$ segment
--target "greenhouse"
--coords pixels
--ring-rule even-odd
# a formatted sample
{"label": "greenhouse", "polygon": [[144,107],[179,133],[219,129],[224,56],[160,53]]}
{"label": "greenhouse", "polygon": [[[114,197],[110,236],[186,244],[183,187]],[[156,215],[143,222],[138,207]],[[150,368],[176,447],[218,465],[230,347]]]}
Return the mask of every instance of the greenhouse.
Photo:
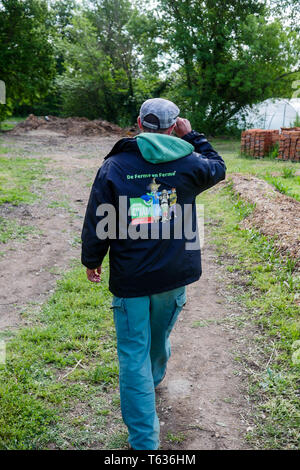
{"label": "greenhouse", "polygon": [[291,127],[295,125],[296,119],[300,117],[300,98],[294,98],[292,99],[268,99],[254,106],[235,116],[238,120],[240,126],[247,129],[249,128],[272,129],[279,129],[282,127]]}

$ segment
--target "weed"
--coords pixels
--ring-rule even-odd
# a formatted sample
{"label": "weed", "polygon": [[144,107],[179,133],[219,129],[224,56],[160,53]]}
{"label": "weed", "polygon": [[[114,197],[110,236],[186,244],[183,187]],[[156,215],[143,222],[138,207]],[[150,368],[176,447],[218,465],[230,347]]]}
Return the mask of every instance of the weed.
{"label": "weed", "polygon": [[288,189],[280,180],[275,177],[270,176],[266,176],[265,179],[274,186],[277,190],[283,194],[287,194],[289,190]]}
{"label": "weed", "polygon": [[294,122],[290,125],[293,127],[300,127],[300,117],[299,113],[296,113],[296,117]]}
{"label": "weed", "polygon": [[51,201],[48,205],[47,207],[50,208],[59,208],[70,209],[70,206],[68,202],[66,201]]}
{"label": "weed", "polygon": [[267,154],[265,158],[268,158],[272,160],[277,159],[279,154],[279,145],[277,142],[271,149],[268,154]]}
{"label": "weed", "polygon": [[118,367],[116,362],[114,362],[114,363],[106,365],[105,364],[97,366],[96,367],[95,369],[90,372],[89,376],[89,380],[93,383],[98,383],[107,384],[114,383],[114,385],[116,385],[118,376]]}
{"label": "weed", "polygon": [[166,436],[166,440],[172,443],[180,444],[181,443],[186,439],[186,437],[184,433],[180,432],[176,434],[171,433],[173,432],[168,432]]}
{"label": "weed", "polygon": [[193,323],[191,327],[193,328],[206,327],[207,325],[208,324],[204,321],[197,321],[193,322]]}
{"label": "weed", "polygon": [[77,236],[74,236],[72,240],[69,240],[70,245],[74,247],[79,246],[81,243],[81,237],[76,235]]}
{"label": "weed", "polygon": [[285,178],[290,178],[294,177],[296,170],[295,168],[289,167],[285,167],[284,169],[283,167],[282,176]]}

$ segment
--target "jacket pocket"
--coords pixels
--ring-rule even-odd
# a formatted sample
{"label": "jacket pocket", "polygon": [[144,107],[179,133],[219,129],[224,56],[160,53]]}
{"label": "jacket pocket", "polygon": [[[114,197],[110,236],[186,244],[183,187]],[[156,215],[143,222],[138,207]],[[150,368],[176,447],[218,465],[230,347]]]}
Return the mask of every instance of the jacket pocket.
{"label": "jacket pocket", "polygon": [[176,302],[177,307],[179,307],[183,308],[184,304],[185,306],[186,300],[186,294],[185,289],[182,293],[177,296],[175,300]]}
{"label": "jacket pocket", "polygon": [[112,308],[116,308],[115,307],[119,308],[123,308],[123,298],[116,297],[114,296],[112,300]]}
{"label": "jacket pocket", "polygon": [[170,334],[182,309],[186,302],[186,293],[185,288],[175,299],[175,307],[174,314],[173,314],[168,326],[167,333],[167,337]]}

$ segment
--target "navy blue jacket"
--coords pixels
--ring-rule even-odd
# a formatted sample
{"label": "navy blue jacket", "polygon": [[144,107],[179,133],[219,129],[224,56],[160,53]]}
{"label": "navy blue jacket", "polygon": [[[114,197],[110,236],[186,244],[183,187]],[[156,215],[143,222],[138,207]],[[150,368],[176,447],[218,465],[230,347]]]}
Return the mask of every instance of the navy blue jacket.
{"label": "navy blue jacket", "polygon": [[[196,196],[225,178],[226,167],[224,161],[212,147],[203,134],[193,131],[182,138],[194,146],[195,151],[188,155],[173,161],[155,164],[147,162],[140,151],[136,138],[122,138],[107,156],[97,174],[90,195],[82,232],[82,264],[91,269],[98,268],[109,250],[110,270],[109,289],[116,297],[136,297],[150,295],[174,289],[196,281],[201,277],[201,261],[200,246],[196,244],[196,235],[185,234],[185,223],[191,223],[190,231],[196,232],[197,220],[195,200]],[[99,239],[96,232],[97,224],[105,219],[108,213],[97,215],[97,208],[110,203],[115,209],[117,218],[115,236],[111,236],[114,226],[109,238]],[[150,230],[155,224],[157,231],[154,239],[125,237],[124,229],[130,227],[137,231],[142,229],[150,234]],[[162,232],[164,224],[168,224],[171,235],[165,239]],[[126,203],[119,211],[119,196],[127,196]],[[180,238],[176,234],[176,226],[177,220],[183,232]],[[118,218],[122,219],[122,230],[118,225]],[[184,214],[183,218],[178,216],[180,211]],[[173,207],[176,201],[177,212]]]}

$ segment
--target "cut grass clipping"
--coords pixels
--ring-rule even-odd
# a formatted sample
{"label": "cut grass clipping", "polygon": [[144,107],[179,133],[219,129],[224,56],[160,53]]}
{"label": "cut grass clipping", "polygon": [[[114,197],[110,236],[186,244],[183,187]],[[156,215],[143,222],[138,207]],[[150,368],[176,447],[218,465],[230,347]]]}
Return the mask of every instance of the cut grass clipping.
{"label": "cut grass clipping", "polygon": [[[211,223],[209,243],[213,243],[219,255],[219,262],[228,269],[230,282],[223,286],[223,292],[227,292],[229,298],[239,302],[244,306],[248,315],[236,319],[235,327],[242,325],[245,330],[243,334],[246,342],[252,344],[248,356],[242,354],[244,364],[249,377],[249,393],[255,408],[254,418],[255,425],[247,437],[254,448],[279,449],[296,449],[299,445],[300,414],[299,397],[299,363],[295,358],[295,349],[300,337],[300,314],[299,300],[300,282],[299,271],[295,271],[295,260],[281,257],[276,251],[272,242],[256,231],[241,229],[240,223],[254,208],[250,205],[245,203],[234,195],[231,185],[224,188],[217,188],[204,193],[198,200],[205,205],[205,215]],[[253,368],[250,364],[256,364]]]}
{"label": "cut grass clipping", "polygon": [[114,329],[110,294],[107,287],[107,266],[105,263],[102,285],[95,285],[88,282],[82,266],[76,267],[59,282],[56,292],[39,313],[26,313],[31,325],[27,328],[22,329],[8,341],[6,336],[6,364],[0,365],[0,449],[39,449],[48,448],[77,449],[94,447],[101,448],[109,448],[117,442],[122,446],[126,444],[126,433],[120,416],[118,392],[115,391],[118,381],[118,370]]}

